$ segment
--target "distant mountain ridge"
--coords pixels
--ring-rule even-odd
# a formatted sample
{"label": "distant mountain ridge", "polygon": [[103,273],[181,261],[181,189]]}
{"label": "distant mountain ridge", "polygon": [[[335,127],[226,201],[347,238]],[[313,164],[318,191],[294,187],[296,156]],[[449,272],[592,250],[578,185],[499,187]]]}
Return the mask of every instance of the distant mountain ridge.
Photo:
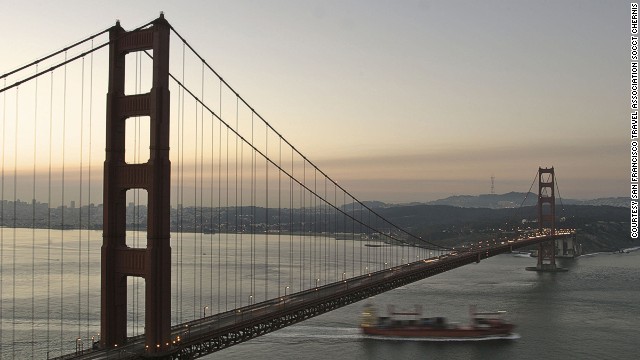
{"label": "distant mountain ridge", "polygon": [[[364,201],[361,203],[372,209],[381,209],[402,206],[429,205],[442,205],[466,208],[483,208],[494,209],[517,208],[524,206],[533,206],[537,205],[537,194],[531,192],[527,193],[521,192],[511,192],[503,194],[460,195],[451,196],[446,198],[428,202],[417,202],[393,204],[379,201]],[[608,206],[630,208],[630,199],[623,197],[608,197],[588,200],[564,199],[556,199],[557,205],[574,205],[597,206]],[[356,205],[350,203],[339,207],[346,210],[351,210]]]}
{"label": "distant mountain ridge", "polygon": [[531,192],[527,193],[510,192],[505,194],[484,194],[475,196],[469,195],[459,195],[453,196],[425,203],[428,205],[445,205],[468,208],[489,208],[493,209],[512,208],[516,208],[521,206],[532,206],[537,204],[537,195]]}
{"label": "distant mountain ridge", "polygon": [[[515,208],[522,206],[535,206],[537,203],[537,194],[531,193],[513,192],[502,194],[483,194],[475,196],[471,195],[457,195],[421,204],[432,205],[446,205],[467,208],[488,208],[492,209]],[[599,206],[630,207],[630,203],[629,198],[621,197],[610,197],[588,200],[564,199],[556,199],[557,205],[584,205]],[[415,205],[418,203],[411,203]]]}

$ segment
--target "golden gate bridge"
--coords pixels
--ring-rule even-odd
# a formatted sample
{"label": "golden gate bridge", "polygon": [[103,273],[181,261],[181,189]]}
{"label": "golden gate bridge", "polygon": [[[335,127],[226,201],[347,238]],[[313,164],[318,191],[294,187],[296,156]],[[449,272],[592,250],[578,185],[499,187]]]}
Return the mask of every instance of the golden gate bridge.
{"label": "golden gate bridge", "polygon": [[[392,289],[499,254],[538,243],[538,263],[534,270],[555,272],[555,240],[575,236],[572,230],[555,229],[555,174],[553,168],[538,170],[538,231],[510,239],[493,240],[456,249],[424,239],[386,219],[338,184],[281,135],[205,61],[177,30],[161,17],[128,32],[118,24],[1,76],[2,133],[0,226],[0,354],[4,357],[73,358],[195,358]],[[108,66],[108,76],[100,77],[99,65]]]}

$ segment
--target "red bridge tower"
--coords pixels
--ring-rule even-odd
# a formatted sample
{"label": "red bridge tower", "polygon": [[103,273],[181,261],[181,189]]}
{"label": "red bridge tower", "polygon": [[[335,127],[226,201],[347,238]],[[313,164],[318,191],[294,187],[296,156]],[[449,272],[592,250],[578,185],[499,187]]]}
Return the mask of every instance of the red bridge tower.
{"label": "red bridge tower", "polygon": [[[101,347],[112,348],[127,342],[127,276],[133,276],[145,278],[145,341],[148,352],[165,352],[170,345],[170,278],[171,253],[170,242],[170,172],[169,147],[169,25],[162,14],[151,27],[129,32],[124,31],[119,22],[110,30],[109,61],[109,85],[107,97],[106,159],[104,165],[104,210],[103,243],[101,253]],[[130,189],[145,189],[148,195],[147,248],[130,248],[126,242],[126,191]],[[148,94],[125,95],[125,57],[129,52],[153,50],[152,88]],[[137,116],[149,116],[150,126],[150,157],[146,163],[130,164],[125,163],[125,125],[128,118]]]}
{"label": "red bridge tower", "polygon": [[[556,234],[555,194],[555,177],[554,168],[545,168],[539,167],[538,178],[539,189],[537,206],[539,231],[554,235]],[[557,267],[555,259],[556,257],[556,239],[538,243],[537,267],[526,267],[527,270],[551,272],[566,271],[566,269]]]}
{"label": "red bridge tower", "polygon": [[[539,167],[538,179],[539,189],[537,206],[538,216],[539,231],[547,231],[553,236],[556,230],[555,221],[555,179],[554,168],[545,168]],[[556,269],[555,256],[555,240],[551,241],[539,243],[538,248],[538,256],[537,269]]]}

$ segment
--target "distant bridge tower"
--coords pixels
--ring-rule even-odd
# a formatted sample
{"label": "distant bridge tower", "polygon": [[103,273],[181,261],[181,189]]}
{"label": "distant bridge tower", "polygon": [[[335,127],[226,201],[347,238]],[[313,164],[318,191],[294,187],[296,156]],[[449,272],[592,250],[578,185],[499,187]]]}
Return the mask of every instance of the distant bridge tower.
{"label": "distant bridge tower", "polygon": [[[169,149],[169,25],[162,15],[149,28],[127,32],[118,23],[110,30],[109,61],[109,84],[107,97],[106,142],[106,157],[104,165],[104,208],[103,243],[101,253],[101,347],[114,348],[127,342],[127,276],[143,277],[145,281],[145,336],[146,352],[166,352],[170,343],[171,250],[170,245],[170,172]],[[126,191],[130,189],[145,189],[148,194],[147,248],[130,248],[126,242]],[[129,52],[153,50],[152,88],[148,94],[125,95],[125,57]],[[125,125],[128,118],[137,116],[149,116],[150,130],[150,157],[145,163],[129,164],[125,162]]]}
{"label": "distant bridge tower", "polygon": [[[538,181],[539,187],[537,208],[538,214],[538,223],[540,232],[547,232],[551,235],[555,235],[556,231],[555,196],[555,177],[554,168],[545,168],[539,167],[538,176]],[[549,240],[538,244],[537,267],[527,267],[527,270],[544,271],[554,272],[557,271],[566,271],[566,269],[556,267],[556,240]]]}
{"label": "distant bridge tower", "polygon": [[495,190],[494,185],[495,178],[492,174],[491,179],[491,193],[492,195],[495,194]]}
{"label": "distant bridge tower", "polygon": [[[538,217],[539,231],[548,231],[554,236],[556,227],[555,224],[555,179],[554,168],[545,168],[539,167],[538,180],[539,187],[537,208],[538,212]],[[537,269],[543,269],[547,268],[556,269],[555,256],[555,241],[549,241],[547,242],[539,243],[538,250],[538,258]]]}

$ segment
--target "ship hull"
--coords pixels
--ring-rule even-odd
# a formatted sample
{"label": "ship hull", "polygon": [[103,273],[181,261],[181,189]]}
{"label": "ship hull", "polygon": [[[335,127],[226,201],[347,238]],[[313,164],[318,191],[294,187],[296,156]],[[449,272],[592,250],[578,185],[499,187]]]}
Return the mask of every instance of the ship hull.
{"label": "ship hull", "polygon": [[367,327],[362,327],[363,334],[370,335],[392,337],[421,338],[451,338],[472,339],[488,337],[498,337],[509,336],[514,326],[505,326],[498,328],[475,328],[471,327],[445,328],[440,329],[434,328],[422,328],[418,327],[412,328],[382,328],[371,326]]}

